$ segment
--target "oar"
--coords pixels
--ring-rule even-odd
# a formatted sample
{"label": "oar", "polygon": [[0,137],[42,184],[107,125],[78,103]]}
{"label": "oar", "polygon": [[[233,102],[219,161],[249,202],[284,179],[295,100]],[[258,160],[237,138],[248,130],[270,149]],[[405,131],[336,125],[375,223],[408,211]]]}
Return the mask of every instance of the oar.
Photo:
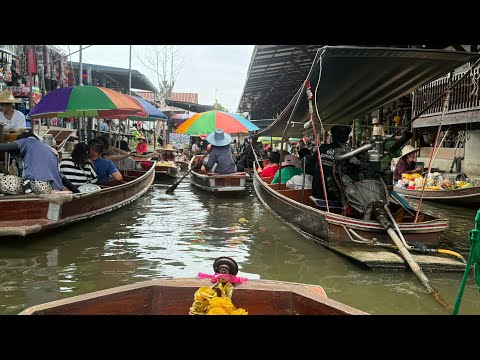
{"label": "oar", "polygon": [[[388,221],[381,212],[377,212],[377,220],[386,230],[388,234],[393,241],[397,247],[401,255],[407,263],[416,276],[420,282],[434,298],[435,300],[447,310],[450,311],[452,310],[452,306],[444,300],[442,296],[432,287],[427,278],[423,272],[420,267],[415,261],[410,253],[394,230],[390,225]],[[388,216],[395,227],[400,234],[400,230],[395,220],[388,207],[384,205],[383,209]]]}
{"label": "oar", "polygon": [[[194,167],[192,166],[186,174],[177,182],[171,186],[166,190],[166,193],[172,193],[186,176],[188,176],[193,169]],[[210,153],[211,149],[207,151],[205,155],[203,155],[199,161],[198,160],[197,165],[200,160],[202,160]]]}

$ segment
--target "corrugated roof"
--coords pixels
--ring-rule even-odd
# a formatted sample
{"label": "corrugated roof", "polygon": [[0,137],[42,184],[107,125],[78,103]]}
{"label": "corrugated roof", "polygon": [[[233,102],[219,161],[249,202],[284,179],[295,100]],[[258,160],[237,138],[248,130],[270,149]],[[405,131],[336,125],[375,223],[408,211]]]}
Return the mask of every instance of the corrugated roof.
{"label": "corrugated roof", "polygon": [[302,85],[307,75],[317,51],[322,45],[256,45],[253,52],[246,81],[237,112],[250,112],[251,119],[257,119],[276,118],[279,113],[284,109],[296,92]]}
{"label": "corrugated roof", "polygon": [[198,93],[190,93],[176,92],[172,92],[169,98],[170,99],[176,101],[190,103],[198,104]]}
{"label": "corrugated roof", "polygon": [[[82,63],[82,69],[85,70],[89,68],[92,70],[92,76],[99,74],[106,74],[114,79],[119,83],[126,88],[128,88],[129,69],[108,66],[93,64],[86,63]],[[148,78],[137,70],[131,69],[131,87],[137,89],[159,92],[158,91]],[[79,68],[79,62],[72,62],[72,66],[75,70]]]}

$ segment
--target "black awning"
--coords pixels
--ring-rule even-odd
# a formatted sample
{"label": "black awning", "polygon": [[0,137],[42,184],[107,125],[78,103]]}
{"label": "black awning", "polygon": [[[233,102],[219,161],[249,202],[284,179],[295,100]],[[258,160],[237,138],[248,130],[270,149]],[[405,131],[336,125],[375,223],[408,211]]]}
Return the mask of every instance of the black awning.
{"label": "black awning", "polygon": [[[467,62],[474,61],[480,57],[478,53],[457,52],[442,50],[386,48],[339,46],[335,47],[325,46],[318,51],[307,78],[310,82],[313,95],[313,111],[319,114],[326,129],[336,124],[349,124],[356,118],[404,96],[457,68]],[[303,124],[310,120],[308,101],[304,84],[274,123],[262,132],[260,135],[281,136],[287,127],[285,137],[301,137],[306,131]],[[318,128],[318,116],[314,118]]]}
{"label": "black awning", "polygon": [[210,111],[215,109],[214,106],[197,104],[188,102],[176,101],[177,100],[166,99],[165,101],[167,105],[172,106],[174,106],[188,111],[197,112],[195,113]]}

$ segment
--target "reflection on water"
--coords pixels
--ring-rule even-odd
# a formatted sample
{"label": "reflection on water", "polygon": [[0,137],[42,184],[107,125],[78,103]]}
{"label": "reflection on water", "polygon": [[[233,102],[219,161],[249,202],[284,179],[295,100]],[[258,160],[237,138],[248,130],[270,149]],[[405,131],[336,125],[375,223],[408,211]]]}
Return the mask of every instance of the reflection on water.
{"label": "reflection on water", "polygon": [[[113,212],[45,235],[2,242],[0,249],[0,314],[15,314],[29,306],[94,291],[155,278],[195,277],[199,272],[213,273],[212,262],[219,256],[232,256],[239,264],[239,275],[254,279],[270,279],[323,285],[329,297],[373,314],[446,314],[445,310],[429,295],[411,272],[377,272],[364,269],[327,249],[304,238],[291,229],[265,208],[257,198],[252,187],[242,196],[217,198],[193,188],[186,178],[171,195],[164,192],[173,183],[156,185],[137,201]],[[445,246],[454,247],[466,257],[469,251],[467,233],[473,226],[475,210],[441,207],[429,204],[425,207],[435,214],[450,218],[450,229],[443,240]],[[450,303],[454,303],[463,274],[426,273],[435,289]],[[471,273],[467,283],[459,314],[480,314],[480,296]]]}

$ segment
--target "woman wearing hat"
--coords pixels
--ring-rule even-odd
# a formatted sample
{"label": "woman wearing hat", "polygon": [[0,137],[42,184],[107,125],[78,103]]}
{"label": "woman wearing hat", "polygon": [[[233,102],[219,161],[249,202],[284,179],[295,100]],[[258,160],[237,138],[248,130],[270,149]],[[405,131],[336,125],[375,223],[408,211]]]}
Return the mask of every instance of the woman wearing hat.
{"label": "woman wearing hat", "polygon": [[281,172],[277,171],[271,183],[274,184],[279,182],[279,178],[281,173],[281,183],[284,184],[291,178],[296,175],[302,174],[302,170],[300,169],[300,165],[297,157],[290,154],[287,154],[281,164],[282,168]]}
{"label": "woman wearing hat", "polygon": [[149,152],[148,150],[148,146],[146,142],[146,140],[144,136],[142,136],[138,138],[137,137],[138,143],[136,147],[136,153],[139,155],[147,154]]}
{"label": "woman wearing hat", "polygon": [[419,149],[414,147],[410,145],[405,145],[402,150],[401,154],[401,158],[399,159],[395,168],[394,175],[394,181],[399,181],[402,177],[402,173],[410,174],[417,173],[421,173],[423,170],[421,166],[415,166],[415,154]]}
{"label": "woman wearing hat", "polygon": [[383,127],[380,123],[378,119],[379,118],[373,118],[372,123],[373,127],[372,132],[372,136],[385,136],[385,132]]}
{"label": "woman wearing hat", "polygon": [[237,169],[233,159],[232,153],[232,149],[230,143],[232,139],[230,135],[224,132],[223,129],[216,129],[215,132],[211,133],[207,136],[206,140],[212,145],[209,154],[208,161],[202,165],[206,171],[210,170],[216,165],[214,172],[218,174],[226,174],[235,173]]}
{"label": "woman wearing hat", "polygon": [[176,162],[176,157],[174,153],[175,151],[171,144],[166,144],[162,149],[162,153],[161,160],[166,161]]}
{"label": "woman wearing hat", "polygon": [[18,103],[21,101],[16,99],[10,91],[5,90],[5,91],[0,92],[0,124],[4,124],[4,131],[7,132],[13,130],[26,129],[26,119],[23,113],[14,109],[13,106],[14,103]]}

